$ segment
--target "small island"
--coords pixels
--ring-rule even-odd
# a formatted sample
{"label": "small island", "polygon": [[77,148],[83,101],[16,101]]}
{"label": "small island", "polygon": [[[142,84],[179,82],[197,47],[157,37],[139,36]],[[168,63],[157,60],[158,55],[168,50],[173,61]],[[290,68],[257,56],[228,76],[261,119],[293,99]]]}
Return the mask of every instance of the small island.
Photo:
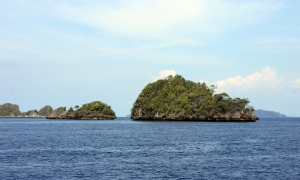
{"label": "small island", "polygon": [[22,112],[19,110],[19,106],[16,104],[6,103],[2,105],[0,105],[0,117],[13,118],[43,118],[49,115],[53,110],[51,106],[47,105],[42,108],[38,111],[36,109],[27,111],[28,112]]}
{"label": "small island", "polygon": [[66,111],[66,107],[60,107],[56,109],[45,118],[50,119],[73,119],[92,120],[107,120],[116,119],[115,113],[111,108],[111,107],[104,103],[100,101],[95,101],[90,103],[84,104],[80,108],[77,104],[73,109],[72,107],[67,110]]}
{"label": "small island", "polygon": [[236,121],[245,122],[247,121],[254,122],[259,119],[254,113],[253,115],[254,108],[248,104],[250,101],[246,98],[230,98],[227,93],[214,94],[216,87],[212,85],[209,87],[204,83],[196,83],[185,79],[179,75],[173,76],[168,76],[168,77],[149,84],[142,90],[135,102],[131,111],[131,119],[138,120],[164,120],[197,121]]}

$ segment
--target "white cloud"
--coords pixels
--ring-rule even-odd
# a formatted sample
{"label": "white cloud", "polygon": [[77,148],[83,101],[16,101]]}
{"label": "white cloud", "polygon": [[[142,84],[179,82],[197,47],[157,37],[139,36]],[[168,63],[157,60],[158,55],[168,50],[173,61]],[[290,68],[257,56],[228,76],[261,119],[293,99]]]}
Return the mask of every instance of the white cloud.
{"label": "white cloud", "polygon": [[296,88],[300,87],[300,78],[296,80],[291,83],[292,87]]}
{"label": "white cloud", "polygon": [[170,75],[175,76],[177,73],[173,70],[163,70],[161,71],[160,71],[158,76],[155,76],[151,75],[152,82],[153,81],[154,81],[168,77]]}
{"label": "white cloud", "polygon": [[218,89],[216,90],[219,92],[223,92],[223,91],[227,92],[234,91],[246,91],[255,89],[268,88],[277,88],[281,81],[281,79],[277,78],[276,74],[276,70],[269,67],[267,67],[263,69],[245,77],[238,76],[229,78],[225,80],[217,81],[216,84]]}

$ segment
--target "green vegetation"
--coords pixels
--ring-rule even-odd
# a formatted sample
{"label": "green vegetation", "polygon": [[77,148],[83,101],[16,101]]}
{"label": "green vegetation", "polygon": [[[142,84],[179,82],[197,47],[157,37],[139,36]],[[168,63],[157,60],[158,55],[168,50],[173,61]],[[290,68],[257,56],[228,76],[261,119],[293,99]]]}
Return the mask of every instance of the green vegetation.
{"label": "green vegetation", "polygon": [[19,110],[19,106],[17,105],[12,104],[8,103],[5,104],[1,105],[0,106],[0,116],[17,116],[21,115],[21,112]]}
{"label": "green vegetation", "polygon": [[[145,114],[149,116],[154,116],[156,113],[169,115],[172,114],[183,114],[186,116],[203,116],[212,115],[218,113],[232,113],[244,110],[246,106],[250,101],[247,99],[233,98],[235,99],[230,98],[226,93],[215,94],[216,87],[212,86],[208,87],[205,83],[196,83],[185,79],[179,75],[173,76],[175,77],[170,76],[165,79],[162,79],[155,82],[149,84],[142,90],[133,106],[131,111],[132,115],[140,114]],[[251,106],[250,112],[255,109]]]}
{"label": "green vegetation", "polygon": [[72,107],[69,108],[67,112],[66,107],[61,107],[57,109],[56,109],[45,118],[49,119],[86,119],[86,120],[90,119],[97,120],[101,120],[116,119],[115,113],[111,108],[111,107],[106,104],[101,102],[102,101],[94,101],[94,102],[83,104],[80,108],[77,104],[74,108]]}
{"label": "green vegetation", "polygon": [[66,111],[66,107],[60,107],[55,110],[57,111]]}
{"label": "green vegetation", "polygon": [[15,116],[20,117],[34,117],[47,116],[53,111],[52,107],[48,105],[42,108],[38,111],[36,109],[27,111],[21,113],[19,110],[19,106],[15,104],[5,103],[7,104],[0,105],[0,116],[4,116],[13,117]]}
{"label": "green vegetation", "polygon": [[91,113],[94,112],[98,112],[104,115],[111,115],[115,116],[115,112],[111,109],[111,107],[106,104],[101,102],[102,101],[94,101],[94,102],[83,104],[82,107],[81,107],[76,111],[81,112]]}
{"label": "green vegetation", "polygon": [[38,111],[38,114],[44,116],[48,116],[53,110],[51,106],[47,105],[45,106]]}

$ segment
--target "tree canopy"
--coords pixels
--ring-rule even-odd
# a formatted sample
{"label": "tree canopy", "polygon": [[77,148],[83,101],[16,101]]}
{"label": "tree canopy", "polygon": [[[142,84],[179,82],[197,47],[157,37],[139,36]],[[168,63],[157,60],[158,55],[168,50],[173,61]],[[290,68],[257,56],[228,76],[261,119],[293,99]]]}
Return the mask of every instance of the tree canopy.
{"label": "tree canopy", "polygon": [[[177,75],[175,76],[168,76],[168,77],[149,84],[142,90],[133,106],[132,110],[132,114],[136,114],[141,110],[143,114],[151,114],[155,113],[174,114],[183,113],[186,115],[198,114],[199,115],[207,115],[213,113],[222,113],[239,111],[243,110],[250,101],[246,98],[230,98],[228,94],[226,93],[215,94],[216,87],[212,85],[208,87],[205,83],[196,83],[189,80],[185,80],[181,75]],[[251,109],[252,112],[255,109]]]}
{"label": "tree canopy", "polygon": [[85,112],[100,112],[105,115],[111,115],[115,116],[115,112],[112,110],[110,106],[105,103],[104,103],[100,101],[94,101],[94,102],[83,104],[81,108],[80,106],[80,108],[76,110],[78,111]]}

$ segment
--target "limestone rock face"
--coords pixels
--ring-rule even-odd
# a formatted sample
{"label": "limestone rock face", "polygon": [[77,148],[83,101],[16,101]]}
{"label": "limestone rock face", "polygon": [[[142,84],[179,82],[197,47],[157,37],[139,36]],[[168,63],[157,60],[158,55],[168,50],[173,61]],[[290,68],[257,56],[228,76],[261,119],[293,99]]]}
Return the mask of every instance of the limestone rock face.
{"label": "limestone rock face", "polygon": [[76,119],[95,120],[103,120],[116,119],[115,113],[111,108],[111,107],[106,104],[99,101],[95,101],[90,103],[85,104],[80,108],[76,110],[73,110],[73,108],[70,108],[67,112],[66,107],[61,107],[56,109],[52,112],[45,118],[50,119]]}
{"label": "limestone rock face", "polygon": [[138,120],[164,120],[193,121],[242,121],[249,122],[259,120],[259,118],[255,115],[248,110],[250,109],[245,109],[245,111],[243,112],[229,113],[218,113],[207,115],[206,116],[197,114],[189,115],[184,113],[172,114],[166,114],[162,113],[160,114],[156,113],[153,117],[153,114],[139,114],[133,115],[132,114],[131,119]]}
{"label": "limestone rock face", "polygon": [[212,121],[255,121],[259,118],[251,112],[255,109],[247,104],[251,102],[247,99],[233,98],[235,99],[230,98],[226,93],[216,94],[214,92],[215,86],[208,87],[205,83],[196,83],[189,81],[178,75],[174,77],[170,76],[165,79],[159,80],[146,86],[139,95],[131,110],[131,118],[135,120],[165,120]]}

